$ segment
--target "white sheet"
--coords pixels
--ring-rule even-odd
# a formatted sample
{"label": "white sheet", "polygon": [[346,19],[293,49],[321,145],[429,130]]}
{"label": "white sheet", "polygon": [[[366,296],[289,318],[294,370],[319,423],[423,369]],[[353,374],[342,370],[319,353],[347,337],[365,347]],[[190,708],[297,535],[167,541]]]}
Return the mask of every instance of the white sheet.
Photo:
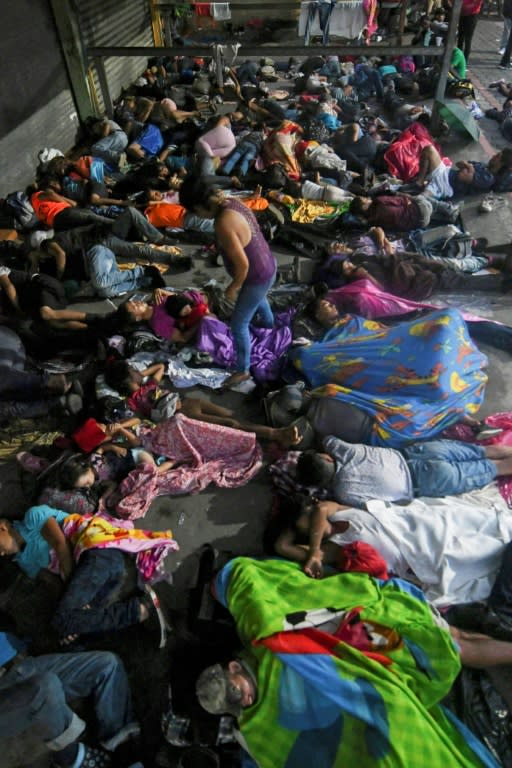
{"label": "white sheet", "polygon": [[373,545],[387,561],[389,570],[406,579],[408,569],[412,570],[421,583],[428,599],[438,606],[484,599],[488,597],[500,564],[504,547],[512,538],[512,513],[499,493],[496,483],[492,483],[484,488],[465,494],[440,498],[419,498],[404,506],[378,500],[367,502],[367,511],[353,509],[338,511],[330,520],[349,520],[351,524],[347,532],[330,536],[331,541],[341,544],[359,539]]}

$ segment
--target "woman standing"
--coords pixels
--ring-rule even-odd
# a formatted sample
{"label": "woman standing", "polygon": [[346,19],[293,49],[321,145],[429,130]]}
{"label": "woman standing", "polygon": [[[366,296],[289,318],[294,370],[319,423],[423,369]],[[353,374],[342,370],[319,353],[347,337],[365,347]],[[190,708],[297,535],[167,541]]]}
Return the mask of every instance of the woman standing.
{"label": "woman standing", "polygon": [[276,261],[253,213],[239,200],[225,197],[217,188],[205,186],[203,182],[191,178],[185,181],[179,193],[182,205],[200,215],[214,218],[216,239],[221,251],[225,265],[231,280],[225,291],[225,298],[235,304],[230,324],[236,350],[236,370],[225,382],[225,388],[232,387],[250,378],[250,347],[249,324],[258,312],[260,325],[269,328],[273,326],[274,317],[266,296],[275,279]]}
{"label": "woman standing", "polygon": [[457,47],[462,51],[465,57],[467,66],[469,61],[473,37],[479,15],[483,4],[483,0],[462,0],[458,31]]}

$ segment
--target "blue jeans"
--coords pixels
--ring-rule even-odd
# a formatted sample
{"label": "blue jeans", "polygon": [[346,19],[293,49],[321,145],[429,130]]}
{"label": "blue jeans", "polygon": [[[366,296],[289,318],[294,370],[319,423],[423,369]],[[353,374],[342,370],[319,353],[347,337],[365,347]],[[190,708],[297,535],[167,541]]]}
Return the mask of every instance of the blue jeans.
{"label": "blue jeans", "polygon": [[210,218],[204,218],[190,212],[186,212],[184,219],[184,228],[187,230],[192,230],[214,234],[214,220]]}
{"label": "blue jeans", "polygon": [[245,142],[243,141],[234,150],[223,164],[222,168],[222,172],[228,175],[230,175],[237,164],[239,165],[239,172],[241,176],[245,176],[247,173],[252,162],[256,157],[258,153],[258,149],[255,144],[249,141]]}
{"label": "blue jeans", "polygon": [[236,353],[236,363],[235,368],[237,372],[248,372],[250,368],[250,354],[251,348],[249,324],[257,312],[260,316],[259,324],[264,327],[271,328],[274,322],[274,317],[266,295],[273,284],[275,279],[275,273],[270,280],[258,285],[244,283],[239,293],[231,319],[230,325],[233,336]]}
{"label": "blue jeans", "polygon": [[126,148],[128,144],[128,138],[125,132],[116,130],[94,143],[91,148],[91,154],[114,166],[118,166],[120,155]]}
{"label": "blue jeans", "polygon": [[308,12],[308,17],[306,22],[305,37],[304,41],[305,45],[309,45],[310,41],[312,25],[317,11],[319,16],[319,25],[322,32],[322,41],[323,45],[328,45],[329,41],[329,35],[330,17],[336,3],[336,0],[331,0],[331,2],[319,2],[316,0],[312,0],[309,5]]}
{"label": "blue jeans", "polygon": [[124,554],[118,550],[107,548],[88,550],[82,554],[64,594],[57,607],[52,623],[62,638],[75,634],[82,635],[120,629],[140,622],[140,600],[137,596],[121,601],[114,600],[125,574]]}
{"label": "blue jeans", "polygon": [[127,270],[119,270],[114,252],[103,245],[93,245],[86,251],[87,264],[90,280],[98,296],[105,298],[118,295],[142,287],[145,279],[143,267],[137,267]]}
{"label": "blue jeans", "polygon": [[434,440],[421,443],[416,443],[401,449],[411,473],[415,495],[433,497],[459,494],[482,487],[494,480],[497,473],[495,464],[485,457],[484,447],[455,440]]}
{"label": "blue jeans", "polygon": [[[124,209],[123,213],[119,215],[112,225],[111,230],[112,235],[123,240],[129,239],[146,240],[151,243],[159,244],[163,239],[164,235],[146,219],[144,215],[134,207],[131,206]],[[107,238],[103,242],[108,246]]]}
{"label": "blue jeans", "polygon": [[127,676],[121,661],[114,653],[95,651],[90,652],[42,655],[38,657],[28,657],[0,678],[0,737],[16,735],[30,729],[38,735],[50,749],[57,751],[75,742],[85,728],[85,724],[69,707],[66,701],[78,698],[93,696],[99,738],[105,747],[112,750],[125,740],[128,733],[136,731]]}

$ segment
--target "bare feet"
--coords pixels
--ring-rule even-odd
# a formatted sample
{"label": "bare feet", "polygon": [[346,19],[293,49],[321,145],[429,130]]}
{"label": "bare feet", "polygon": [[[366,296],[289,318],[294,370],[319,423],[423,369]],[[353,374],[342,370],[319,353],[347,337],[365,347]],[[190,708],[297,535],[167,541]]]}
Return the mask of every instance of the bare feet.
{"label": "bare feet", "polygon": [[258,199],[261,198],[262,194],[262,186],[259,184],[258,184],[255,189],[253,196],[254,199]]}
{"label": "bare feet", "polygon": [[238,385],[239,384],[252,378],[249,372],[239,372],[231,375],[225,380],[221,388],[221,391],[224,391]]}
{"label": "bare feet", "polygon": [[236,189],[240,189],[242,188],[242,184],[240,180],[237,176],[232,176],[231,179],[231,183],[232,187]]}

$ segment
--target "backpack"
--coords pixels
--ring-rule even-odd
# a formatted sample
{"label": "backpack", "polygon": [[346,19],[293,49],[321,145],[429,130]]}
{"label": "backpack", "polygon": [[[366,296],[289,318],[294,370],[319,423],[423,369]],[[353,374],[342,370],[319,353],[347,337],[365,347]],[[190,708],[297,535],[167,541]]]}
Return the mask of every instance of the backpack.
{"label": "backpack", "polygon": [[15,219],[20,229],[34,229],[39,223],[33,207],[27,194],[21,190],[7,195],[4,205],[6,206],[7,210],[11,212]]}
{"label": "backpack", "polygon": [[397,66],[398,64],[398,70],[403,73],[414,73],[416,69],[413,57],[409,55],[400,55],[398,59]]}
{"label": "backpack", "polygon": [[453,80],[447,84],[446,88],[445,95],[451,98],[456,98],[463,99],[467,97],[474,99],[475,95],[473,85],[469,79],[460,79],[458,80]]}

